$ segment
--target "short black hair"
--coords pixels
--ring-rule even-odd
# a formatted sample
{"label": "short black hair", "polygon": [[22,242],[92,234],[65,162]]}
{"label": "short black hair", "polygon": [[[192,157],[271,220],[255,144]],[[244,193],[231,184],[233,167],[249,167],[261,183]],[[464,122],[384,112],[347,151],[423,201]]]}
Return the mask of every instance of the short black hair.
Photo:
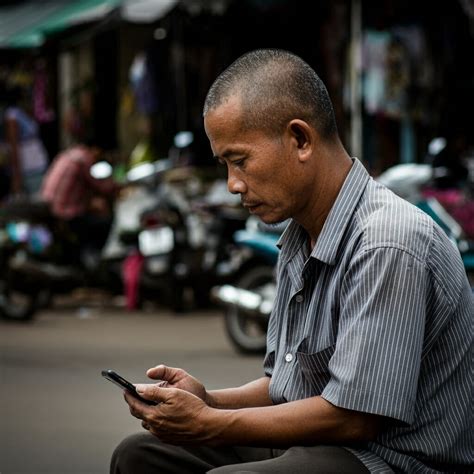
{"label": "short black hair", "polygon": [[338,134],[332,104],[325,85],[313,69],[299,57],[288,51],[277,49],[259,49],[243,55],[222,72],[209,89],[204,105],[203,116],[220,105],[233,94],[241,98],[245,121],[242,127],[263,130],[272,134],[280,134],[289,121],[297,118],[305,121],[312,125],[324,139],[332,139]]}

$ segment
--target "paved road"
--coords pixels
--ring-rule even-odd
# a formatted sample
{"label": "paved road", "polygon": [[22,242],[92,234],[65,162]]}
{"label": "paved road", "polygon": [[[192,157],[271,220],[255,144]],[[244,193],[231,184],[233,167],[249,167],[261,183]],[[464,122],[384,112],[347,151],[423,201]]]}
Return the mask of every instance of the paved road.
{"label": "paved road", "polygon": [[146,381],[144,370],[160,362],[184,368],[203,381],[210,388],[238,385],[261,375],[261,357],[244,357],[237,354],[229,344],[224,333],[220,313],[216,311],[176,316],[161,308],[144,313],[127,313],[123,309],[99,306],[80,310],[71,306],[56,304],[53,310],[44,312],[31,324],[23,325],[0,322],[0,474],[98,474],[107,473],[110,455],[115,445],[126,435],[141,429],[139,422],[130,416],[124,404],[120,390],[99,375],[102,368],[113,368],[134,381]]}

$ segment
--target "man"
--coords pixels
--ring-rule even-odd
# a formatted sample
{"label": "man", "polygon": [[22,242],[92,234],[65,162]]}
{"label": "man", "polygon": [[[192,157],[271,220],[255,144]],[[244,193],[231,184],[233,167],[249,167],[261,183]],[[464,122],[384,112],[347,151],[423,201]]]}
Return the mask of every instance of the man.
{"label": "man", "polygon": [[93,138],[84,143],[75,145],[61,152],[54,160],[50,166],[44,178],[40,192],[41,198],[49,203],[53,215],[68,222],[71,228],[85,246],[97,250],[102,248],[108,235],[111,223],[111,218],[108,211],[97,198],[113,198],[120,189],[120,185],[110,178],[102,179],[97,179],[91,175],[91,168],[98,160],[101,155],[101,151]]}
{"label": "man", "polygon": [[182,370],[158,365],[146,374],[161,383],[137,386],[141,395],[160,404],[150,407],[125,394],[131,412],[149,432],[126,439],[113,453],[112,473],[326,473],[471,471],[473,459],[472,425],[472,332],[473,300],[460,257],[446,236],[426,215],[372,180],[358,159],[351,159],[339,140],[327,91],[314,71],[298,57],[280,50],[259,50],[244,55],[223,72],[210,89],[204,107],[205,128],[215,157],[228,167],[228,191],[240,194],[244,206],[268,224],[293,218],[279,242],[278,290],[269,325],[264,377],[241,387],[212,391]]}

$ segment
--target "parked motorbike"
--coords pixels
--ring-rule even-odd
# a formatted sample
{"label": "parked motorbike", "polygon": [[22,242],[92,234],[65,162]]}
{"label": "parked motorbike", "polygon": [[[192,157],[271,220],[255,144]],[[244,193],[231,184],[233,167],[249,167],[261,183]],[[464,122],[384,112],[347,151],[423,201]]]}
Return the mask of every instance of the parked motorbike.
{"label": "parked motorbike", "polygon": [[52,235],[50,229],[50,214],[44,203],[18,200],[8,206],[3,207],[0,211],[0,315],[6,319],[17,320],[30,320],[41,303],[49,299],[49,292],[37,283],[37,277],[32,273],[19,270],[27,265],[28,255],[41,253],[52,245]]}
{"label": "parked motorbike", "polygon": [[439,169],[434,172],[432,166],[428,164],[420,164],[412,163],[410,164],[401,164],[393,166],[380,175],[377,179],[378,182],[382,183],[398,195],[415,205],[425,212],[445,231],[448,236],[459,249],[468,276],[474,281],[474,243],[467,238],[460,224],[450,215],[436,197],[428,197],[422,190],[432,182],[434,173],[439,173]]}
{"label": "parked motorbike", "polygon": [[215,287],[213,291],[213,299],[225,307],[225,326],[228,337],[238,351],[244,353],[263,353],[266,346],[266,336],[269,317],[271,313],[276,290],[275,267],[278,257],[278,250],[276,244],[287,223],[280,224],[278,227],[266,225],[252,217],[248,217],[246,230],[237,231],[234,235],[234,242],[245,256],[241,259],[244,263],[241,269],[237,273],[233,282]]}
{"label": "parked motorbike", "polygon": [[[107,242],[102,250],[89,248],[80,242],[66,221],[56,218],[51,214],[48,204],[42,201],[27,198],[12,201],[0,209],[0,315],[7,319],[25,321],[32,319],[37,311],[42,307],[56,294],[64,294],[80,287],[103,288],[115,294],[121,294],[123,290],[122,279],[122,264],[138,234],[139,226],[133,224],[133,212],[148,204],[146,190],[146,180],[155,179],[167,167],[166,163],[149,164],[152,169],[133,170],[128,180],[130,187],[116,203],[112,226]],[[99,163],[90,169],[96,178],[104,177],[104,163]]]}
{"label": "parked motorbike", "polygon": [[229,277],[238,265],[231,256],[232,250],[229,245],[234,231],[245,226],[246,214],[239,201],[237,206],[234,198],[229,201],[229,195],[226,191],[224,200],[219,200],[221,185],[220,180],[213,180],[210,187],[203,184],[191,169],[186,175],[182,169],[180,179],[176,179],[176,174],[157,189],[157,198],[155,206],[141,215],[142,229],[139,235],[139,250],[144,259],[140,277],[139,289],[142,299],[155,299],[159,297],[171,306],[175,312],[183,312],[190,308],[208,306],[211,287]]}

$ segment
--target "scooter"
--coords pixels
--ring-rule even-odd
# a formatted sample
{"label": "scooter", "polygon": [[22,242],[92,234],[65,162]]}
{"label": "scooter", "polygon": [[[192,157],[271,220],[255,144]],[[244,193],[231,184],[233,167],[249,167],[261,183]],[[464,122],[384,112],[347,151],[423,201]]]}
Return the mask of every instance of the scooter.
{"label": "scooter", "polygon": [[[0,209],[0,315],[6,319],[21,321],[31,320],[39,309],[45,306],[53,295],[67,293],[78,287],[104,288],[116,295],[123,292],[122,277],[122,264],[137,238],[139,227],[132,222],[134,213],[142,206],[148,205],[146,187],[153,185],[153,181],[169,166],[165,161],[152,164],[147,169],[135,170],[128,175],[128,182],[132,187],[116,204],[112,228],[105,246],[101,251],[88,249],[79,241],[66,222],[53,217],[46,202],[31,199],[14,201]],[[105,163],[98,163],[90,169],[95,178],[108,177],[104,170]]]}
{"label": "scooter", "polygon": [[389,188],[396,194],[410,202],[418,207],[426,213],[444,230],[453,243],[459,250],[467,273],[474,285],[474,243],[468,239],[459,223],[450,215],[436,197],[429,197],[422,190],[432,182],[434,173],[439,173],[440,170],[433,171],[432,165],[426,164],[420,164],[412,163],[410,164],[400,164],[393,166],[377,177],[377,181]]}
{"label": "scooter", "polygon": [[224,317],[226,332],[234,347],[241,353],[264,353],[266,345],[266,333],[276,291],[275,268],[279,252],[276,244],[287,223],[282,223],[278,227],[268,226],[249,216],[246,229],[238,231],[234,234],[234,242],[244,255],[242,259],[244,263],[232,283],[214,287],[212,293],[214,300],[225,307]]}
{"label": "scooter", "polygon": [[221,181],[213,179],[210,185],[204,185],[191,169],[187,174],[182,174],[178,181],[175,174],[170,183],[167,179],[158,187],[156,204],[141,215],[142,229],[139,235],[139,256],[142,260],[138,288],[139,296],[137,304],[158,298],[178,313],[199,307],[209,306],[211,286],[229,279],[237,265],[231,254],[232,233],[236,230],[244,227],[247,216],[238,199],[238,207],[233,199],[228,200],[230,195],[226,192],[223,199]]}
{"label": "scooter", "polygon": [[24,321],[31,320],[39,306],[49,299],[49,292],[37,283],[37,276],[29,271],[24,272],[20,269],[26,266],[30,254],[40,254],[52,246],[53,237],[50,229],[52,222],[51,216],[44,202],[22,200],[15,201],[0,209],[0,316],[6,319]]}

